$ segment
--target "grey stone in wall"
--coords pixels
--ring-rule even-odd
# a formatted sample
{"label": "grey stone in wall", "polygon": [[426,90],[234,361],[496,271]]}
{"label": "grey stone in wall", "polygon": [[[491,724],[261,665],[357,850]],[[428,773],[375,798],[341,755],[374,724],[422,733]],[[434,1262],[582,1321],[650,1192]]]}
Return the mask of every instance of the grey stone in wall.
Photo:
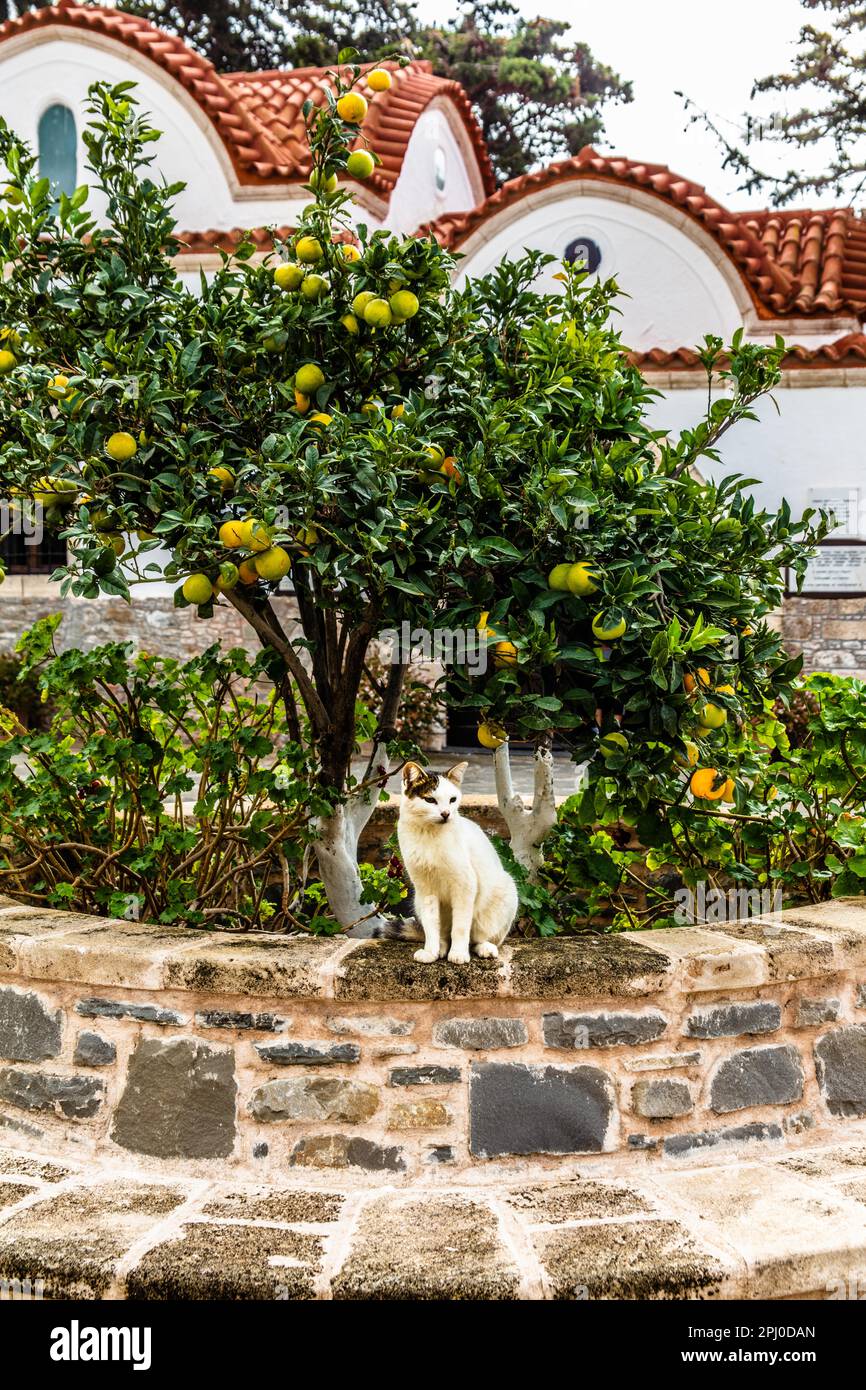
{"label": "grey stone in wall", "polygon": [[601,1152],[606,1146],[614,1114],[614,1090],[609,1076],[597,1067],[532,1066],[518,1063],[480,1063],[473,1066],[470,1087],[470,1150],[475,1156],[484,1157],[512,1154]]}
{"label": "grey stone in wall", "polygon": [[300,1076],[272,1081],[260,1087],[254,1092],[250,1102],[250,1111],[254,1119],[262,1122],[293,1121],[352,1123],[363,1123],[372,1117],[379,1105],[379,1091],[373,1085],[332,1077],[305,1077]]}
{"label": "grey stone in wall", "polygon": [[711,1084],[710,1106],[715,1113],[727,1113],[748,1107],[790,1103],[803,1098],[804,1074],[800,1055],[796,1047],[789,1044],[748,1049],[736,1053],[724,1060],[717,1069]]}
{"label": "grey stone in wall", "polygon": [[819,1087],[831,1114],[838,1117],[861,1117],[866,1115],[866,1024],[857,1024],[832,1030],[821,1037],[815,1044],[814,1051]]}
{"label": "grey stone in wall", "polygon": [[185,1016],[175,1011],[150,1004],[140,1004],[97,998],[88,998],[76,1002],[75,1011],[81,1016],[90,1018],[129,1019],[141,1022],[149,1022],[165,1026],[186,1024],[187,1020]]}
{"label": "grey stone in wall", "polygon": [[755,1142],[780,1141],[784,1135],[781,1125],[774,1123],[752,1122],[744,1125],[717,1130],[669,1136],[663,1140],[663,1150],[665,1155],[678,1157],[689,1156],[707,1149],[719,1147],[737,1147]]}
{"label": "grey stone in wall", "polygon": [[329,1016],[326,1021],[328,1029],[338,1035],[351,1035],[376,1038],[381,1037],[400,1037],[410,1035],[415,1030],[415,1019],[399,1019],[388,1016]]}
{"label": "grey stone in wall", "polygon": [[94,1067],[108,1066],[116,1060],[117,1053],[115,1044],[95,1033],[89,1032],[83,1032],[78,1035],[73,1060],[75,1065]]}
{"label": "grey stone in wall", "polygon": [[195,1022],[197,1026],[242,1031],[261,1031],[279,1033],[286,1031],[291,1024],[291,1020],[271,1013],[256,1013],[221,1010],[208,1010],[195,1013]]}
{"label": "grey stone in wall", "polygon": [[667,1027],[667,1019],[656,1010],[643,1013],[550,1013],[543,1016],[543,1031],[545,1046],[558,1049],[579,1050],[591,1047],[606,1048],[625,1045],[638,1045],[653,1041],[663,1035]]}
{"label": "grey stone in wall", "polygon": [[522,1046],[529,1040],[526,1026],[522,1019],[505,1017],[470,1017],[450,1019],[438,1022],[433,1028],[433,1043],[438,1046],[457,1048],[465,1050],[494,1050]]}
{"label": "grey stone in wall", "polygon": [[116,1109],[111,1136],[115,1143],[129,1150],[157,1157],[206,1158],[229,1157],[234,1147],[236,1088],[233,1051],[214,1048],[196,1039],[172,1039],[142,1039],[131,1056],[123,1095]]}
{"label": "grey stone in wall", "polygon": [[35,993],[3,987],[0,991],[0,1058],[10,1061],[38,1062],[58,1056],[61,1048],[62,1013]]}
{"label": "grey stone in wall", "polygon": [[389,1075],[389,1086],[404,1086],[449,1084],[459,1081],[462,1073],[458,1067],[446,1067],[431,1065],[394,1068]]}
{"label": "grey stone in wall", "polygon": [[821,1026],[826,1023],[838,1021],[841,1010],[841,1001],[836,998],[798,1000],[795,1015],[795,1026],[804,1028]]}
{"label": "grey stone in wall", "polygon": [[273,1064],[289,1066],[351,1064],[358,1063],[360,1056],[360,1049],[357,1044],[350,1043],[336,1044],[323,1044],[312,1042],[288,1041],[280,1044],[255,1044],[256,1051],[263,1060]]}
{"label": "grey stone in wall", "polygon": [[102,1080],[79,1076],[65,1076],[10,1067],[0,1069],[0,1099],[21,1109],[58,1113],[68,1118],[79,1119],[90,1118],[96,1114],[102,1102],[104,1091]]}
{"label": "grey stone in wall", "polygon": [[708,1039],[731,1036],[764,1034],[775,1031],[781,1026],[782,1010],[778,1003],[767,1001],[756,1001],[714,1006],[695,1011],[687,1020],[684,1031],[688,1036]]}
{"label": "grey stone in wall", "polygon": [[694,1109],[694,1101],[690,1088],[686,1082],[669,1078],[656,1078],[638,1081],[632,1089],[632,1107],[635,1112],[645,1118],[656,1119],[673,1118],[687,1114]]}

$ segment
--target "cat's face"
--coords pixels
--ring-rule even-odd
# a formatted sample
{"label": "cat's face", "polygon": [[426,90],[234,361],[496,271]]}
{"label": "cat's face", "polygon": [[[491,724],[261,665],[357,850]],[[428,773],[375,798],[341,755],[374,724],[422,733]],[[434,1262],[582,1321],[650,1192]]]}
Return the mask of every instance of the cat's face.
{"label": "cat's face", "polygon": [[461,783],[467,766],[467,762],[461,762],[442,774],[421,768],[418,764],[409,762],[403,770],[403,814],[409,817],[415,824],[429,826],[447,824],[456,816],[461,800]]}

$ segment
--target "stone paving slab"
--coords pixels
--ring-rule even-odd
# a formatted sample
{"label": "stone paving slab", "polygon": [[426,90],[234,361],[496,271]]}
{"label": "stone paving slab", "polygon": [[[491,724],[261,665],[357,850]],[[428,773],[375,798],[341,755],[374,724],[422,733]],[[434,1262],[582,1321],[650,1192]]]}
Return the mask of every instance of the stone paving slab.
{"label": "stone paving slab", "polygon": [[837,1297],[839,1287],[862,1287],[866,1277],[866,1141],[808,1149],[771,1161],[722,1164],[700,1169],[656,1169],[607,1177],[580,1170],[567,1179],[538,1170],[480,1183],[429,1182],[399,1187],[389,1182],[339,1191],[305,1176],[282,1185],[216,1181],[183,1174],[161,1182],[139,1169],[71,1163],[62,1168],[40,1153],[0,1149],[0,1280],[29,1282],[47,1298],[267,1300],[702,1300]]}

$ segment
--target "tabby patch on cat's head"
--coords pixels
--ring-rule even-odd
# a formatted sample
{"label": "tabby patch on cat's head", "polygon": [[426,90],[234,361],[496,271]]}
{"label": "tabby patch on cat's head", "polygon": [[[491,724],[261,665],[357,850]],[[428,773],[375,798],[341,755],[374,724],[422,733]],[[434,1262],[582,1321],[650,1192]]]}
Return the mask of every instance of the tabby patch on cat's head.
{"label": "tabby patch on cat's head", "polygon": [[435,772],[423,768],[411,761],[405,765],[403,771],[403,786],[404,794],[411,799],[434,795],[442,780],[447,780],[459,788],[468,765],[465,761],[453,766],[441,776]]}

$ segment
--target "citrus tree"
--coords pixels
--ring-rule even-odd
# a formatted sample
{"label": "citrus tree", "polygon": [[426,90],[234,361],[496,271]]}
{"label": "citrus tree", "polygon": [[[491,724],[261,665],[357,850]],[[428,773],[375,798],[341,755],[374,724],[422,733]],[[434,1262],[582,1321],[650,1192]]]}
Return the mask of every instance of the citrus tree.
{"label": "citrus tree", "polygon": [[[704,484],[694,468],[777,380],[781,350],[707,342],[704,363],[726,386],[691,432],[669,441],[646,425],[648,390],[610,323],[614,285],[591,285],[578,270],[563,268],[561,293],[539,294],[533,285],[546,258],[530,255],[457,292],[451,286],[452,258],[433,241],[398,237],[357,223],[340,175],[368,178],[377,160],[362,136],[369,97],[392,81],[383,69],[363,74],[352,53],[342,53],[327,106],[306,111],[312,155],[310,201],[295,232],[261,264],[245,243],[193,294],[176,277],[172,188],[157,181],[151,170],[156,134],[135,104],[130,84],[94,87],[85,144],[105,213],[88,212],[86,186],[56,201],[25,143],[0,125],[8,182],[0,227],[0,489],[41,507],[69,541],[69,564],[56,574],[63,594],[124,596],[156,577],[175,582],[179,621],[209,620],[217,605],[232,604],[261,643],[293,743],[305,747],[319,794],[314,846],[332,912],[346,929],[370,930],[357,863],[357,843],[389,768],[410,750],[395,737],[409,652],[399,646],[378,676],[369,659],[382,630],[481,632],[492,659],[486,674],[459,673],[451,693],[477,712],[480,742],[496,748],[498,786],[518,859],[533,872],[554,814],[549,752],[556,736],[590,764],[594,797],[660,818],[676,760],[700,758],[711,797],[727,779],[710,741],[724,742],[726,725],[784,691],[796,670],[761,617],[779,603],[784,565],[802,570],[814,533],[806,524],[756,511],[742,478]],[[531,812],[510,792],[507,734],[535,746],[537,796]],[[373,747],[364,773],[352,775],[360,739]],[[372,676],[373,715],[357,699]]]}

